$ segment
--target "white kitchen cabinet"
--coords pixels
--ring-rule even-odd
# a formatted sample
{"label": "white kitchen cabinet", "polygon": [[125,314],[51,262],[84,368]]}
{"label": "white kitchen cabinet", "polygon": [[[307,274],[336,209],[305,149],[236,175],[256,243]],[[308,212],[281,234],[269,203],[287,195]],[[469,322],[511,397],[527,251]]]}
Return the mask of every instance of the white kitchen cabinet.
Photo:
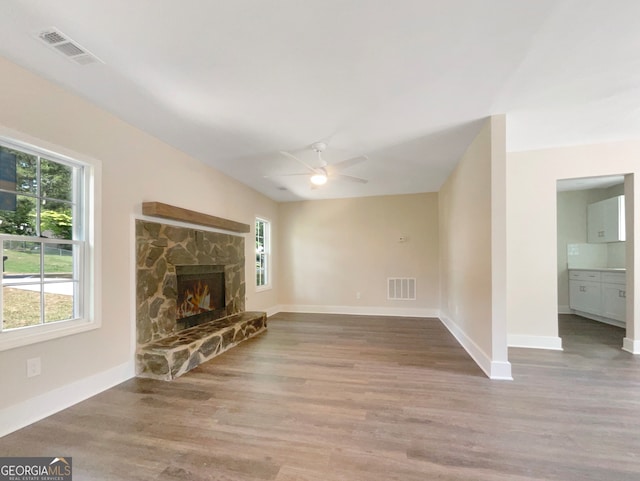
{"label": "white kitchen cabinet", "polygon": [[625,212],[624,195],[622,195],[587,205],[587,238],[589,243],[600,243],[624,241],[626,239],[625,230]]}
{"label": "white kitchen cabinet", "polygon": [[[599,272],[591,273],[591,271],[583,271],[579,274],[585,274],[577,278],[570,278],[570,308],[576,310],[583,312],[599,315],[603,315],[602,304],[602,291]],[[586,275],[596,274],[597,279],[589,279]]]}
{"label": "white kitchen cabinet", "polygon": [[613,272],[605,269],[597,270],[571,270],[569,272],[569,288],[570,308],[578,314],[589,318],[621,327],[625,327],[626,311],[626,274],[622,272]]}
{"label": "white kitchen cabinet", "polygon": [[626,315],[626,278],[625,274],[619,273],[602,273],[602,286],[603,316],[609,318],[624,322]]}

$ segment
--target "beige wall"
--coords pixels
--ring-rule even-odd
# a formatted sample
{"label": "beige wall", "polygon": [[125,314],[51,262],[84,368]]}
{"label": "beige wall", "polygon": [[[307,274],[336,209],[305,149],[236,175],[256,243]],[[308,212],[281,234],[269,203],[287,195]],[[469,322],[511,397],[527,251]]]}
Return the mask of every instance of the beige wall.
{"label": "beige wall", "polygon": [[[276,203],[182,153],[53,84],[0,58],[2,85],[0,92],[0,128],[3,135],[14,134],[24,140],[98,159],[102,164],[102,223],[101,227],[102,267],[102,328],[64,338],[0,352],[0,378],[2,382],[0,409],[7,407],[91,376],[120,367],[124,374],[133,360],[133,259],[131,253],[133,244],[132,217],[141,213],[142,201],[160,201],[253,225],[255,215],[264,216],[274,222],[274,235],[277,235],[278,212]],[[246,241],[248,297],[247,309],[266,309],[277,305],[277,284],[269,291],[255,293],[251,282],[255,277],[252,260],[255,248],[248,233]],[[26,359],[39,356],[42,361],[42,376],[26,379]]]}
{"label": "beige wall", "polygon": [[[280,205],[279,215],[280,235],[280,300],[285,310],[306,310],[363,313],[372,312],[436,316],[438,308],[438,248],[437,193],[284,203]],[[416,277],[418,298],[414,301],[388,301],[386,288],[387,277]],[[408,237],[406,242],[398,242],[401,235]]]}
{"label": "beige wall", "polygon": [[510,377],[506,348],[506,309],[504,293],[506,289],[506,269],[505,262],[506,231],[503,199],[506,194],[505,165],[505,143],[504,117],[495,117],[488,120],[441,189],[439,195],[440,236],[441,310],[443,320],[487,374],[493,377]]}
{"label": "beige wall", "polygon": [[640,209],[640,189],[633,189],[633,181],[640,172],[640,142],[636,141],[621,142],[507,153],[507,175],[509,188],[507,194],[508,246],[507,250],[508,302],[507,307],[509,336],[517,336],[530,339],[532,347],[543,347],[546,342],[553,343],[557,338],[557,308],[558,302],[557,279],[557,257],[556,180],[561,179],[622,174],[632,174],[636,177],[628,176],[626,192],[627,205],[636,207],[627,210],[627,232],[626,253],[628,282],[627,287],[627,339],[624,344],[628,347],[635,343],[633,318],[640,301],[634,280],[634,272],[638,272],[640,257],[633,255],[637,245]]}

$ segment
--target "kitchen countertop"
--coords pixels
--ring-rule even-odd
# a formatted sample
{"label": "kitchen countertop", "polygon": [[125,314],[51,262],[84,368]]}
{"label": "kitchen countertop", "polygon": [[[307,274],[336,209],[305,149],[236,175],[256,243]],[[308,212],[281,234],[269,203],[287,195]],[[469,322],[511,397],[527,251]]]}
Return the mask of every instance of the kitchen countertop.
{"label": "kitchen countertop", "polygon": [[571,268],[571,267],[567,269],[570,271],[574,270],[575,271],[592,271],[613,272],[617,272],[626,273],[626,268],[612,268],[608,267],[604,268],[593,267],[585,268]]}

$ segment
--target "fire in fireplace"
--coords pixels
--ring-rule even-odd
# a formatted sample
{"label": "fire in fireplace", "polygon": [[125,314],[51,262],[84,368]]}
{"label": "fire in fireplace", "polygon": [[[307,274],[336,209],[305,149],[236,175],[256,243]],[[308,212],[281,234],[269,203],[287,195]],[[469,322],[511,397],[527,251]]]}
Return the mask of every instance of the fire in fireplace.
{"label": "fire in fireplace", "polygon": [[205,322],[226,316],[225,281],[224,265],[186,265],[176,266],[177,284],[177,298],[176,325],[179,330],[198,325]]}

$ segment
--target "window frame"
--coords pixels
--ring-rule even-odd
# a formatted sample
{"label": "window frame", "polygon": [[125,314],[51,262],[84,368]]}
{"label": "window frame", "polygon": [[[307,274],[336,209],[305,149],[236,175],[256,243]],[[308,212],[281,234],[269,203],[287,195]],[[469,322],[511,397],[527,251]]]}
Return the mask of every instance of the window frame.
{"label": "window frame", "polygon": [[[100,310],[100,276],[99,247],[97,241],[100,222],[100,213],[99,209],[101,165],[98,161],[63,148],[4,128],[0,128],[0,144],[5,147],[67,165],[81,167],[75,188],[79,189],[74,200],[78,214],[74,221],[74,233],[72,240],[62,239],[37,239],[44,245],[51,243],[59,243],[72,244],[78,247],[77,264],[74,268],[77,272],[77,292],[78,298],[77,317],[70,319],[6,330],[2,330],[2,325],[0,321],[0,351],[2,351],[92,330],[101,327],[101,319],[97,314]],[[0,234],[0,255],[2,255],[4,240],[20,240],[33,243],[34,236],[18,236],[10,234]],[[2,312],[2,289],[0,289],[0,317]]]}
{"label": "window frame", "polygon": [[[271,221],[262,216],[256,216],[254,227],[255,231],[254,236],[256,244],[258,241],[257,223],[263,223],[263,238],[264,236],[263,243],[264,251],[262,254],[264,261],[264,275],[266,280],[264,284],[258,284],[258,275],[259,269],[256,261],[255,273],[254,277],[255,281],[255,286],[256,292],[264,291],[271,289]],[[257,248],[256,249],[256,255],[258,255]]]}

